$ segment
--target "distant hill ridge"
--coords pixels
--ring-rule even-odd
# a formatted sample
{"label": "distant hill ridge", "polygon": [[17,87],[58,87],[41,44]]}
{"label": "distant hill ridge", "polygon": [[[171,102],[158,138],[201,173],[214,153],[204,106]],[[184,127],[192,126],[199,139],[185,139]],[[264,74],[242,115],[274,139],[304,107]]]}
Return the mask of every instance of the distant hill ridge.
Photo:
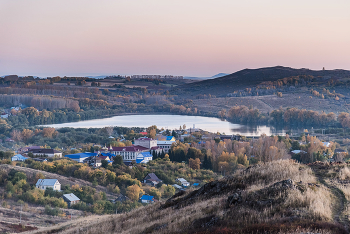
{"label": "distant hill ridge", "polygon": [[247,87],[251,87],[265,81],[275,81],[287,77],[303,75],[311,75],[317,77],[319,76],[333,78],[350,78],[350,71],[346,70],[339,69],[333,70],[312,70],[304,68],[298,69],[287,67],[279,66],[274,67],[270,67],[254,69],[246,69],[218,78],[205,80],[189,84],[178,86],[176,87],[175,91],[182,92],[190,92],[194,95],[201,93],[214,94],[220,96],[237,89],[242,89]]}

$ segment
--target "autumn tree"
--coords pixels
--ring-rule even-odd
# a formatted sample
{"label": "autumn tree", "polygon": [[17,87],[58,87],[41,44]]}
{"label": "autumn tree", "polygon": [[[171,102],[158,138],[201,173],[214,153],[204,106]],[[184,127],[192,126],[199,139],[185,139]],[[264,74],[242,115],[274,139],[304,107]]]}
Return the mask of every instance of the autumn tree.
{"label": "autumn tree", "polygon": [[144,192],[138,185],[134,184],[135,185],[132,185],[128,187],[127,186],[126,192],[126,196],[130,198],[132,200],[137,201],[139,198],[141,193],[142,195]]}
{"label": "autumn tree", "polygon": [[196,170],[200,169],[200,165],[201,163],[199,158],[194,159],[190,158],[189,161],[189,167],[195,170]]}
{"label": "autumn tree", "polygon": [[14,129],[11,133],[11,138],[15,141],[20,141],[22,140],[22,136],[21,132],[15,129],[15,131]]}
{"label": "autumn tree", "polygon": [[58,133],[55,128],[44,128],[42,131],[43,136],[48,138],[52,138],[56,136]]}
{"label": "autumn tree", "polygon": [[26,143],[34,134],[32,130],[28,129],[23,129],[22,133],[21,131],[22,138]]}

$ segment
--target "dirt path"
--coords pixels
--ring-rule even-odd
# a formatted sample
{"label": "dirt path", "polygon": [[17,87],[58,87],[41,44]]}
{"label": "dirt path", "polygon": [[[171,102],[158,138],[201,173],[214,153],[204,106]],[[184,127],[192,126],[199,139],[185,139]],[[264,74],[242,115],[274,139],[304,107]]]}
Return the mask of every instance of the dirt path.
{"label": "dirt path", "polygon": [[327,187],[334,196],[335,200],[334,201],[333,208],[333,212],[332,216],[334,221],[337,222],[343,226],[347,232],[348,234],[349,232],[350,222],[346,215],[346,210],[348,202],[343,192],[338,188],[326,182],[325,178],[326,172],[322,169],[324,168],[320,168],[313,166],[311,166],[311,167],[320,183]]}

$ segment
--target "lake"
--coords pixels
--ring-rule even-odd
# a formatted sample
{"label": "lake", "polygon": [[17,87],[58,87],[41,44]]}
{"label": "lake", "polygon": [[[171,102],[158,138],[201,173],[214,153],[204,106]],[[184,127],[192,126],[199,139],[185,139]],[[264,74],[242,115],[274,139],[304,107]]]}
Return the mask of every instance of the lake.
{"label": "lake", "polygon": [[217,119],[219,118],[196,116],[174,115],[123,115],[119,116],[116,116],[109,118],[98,119],[75,122],[59,124],[45,125],[45,126],[57,128],[67,127],[76,128],[101,128],[109,126],[136,127],[142,127],[146,128],[152,125],[156,125],[158,129],[162,128],[167,129],[177,129],[185,124],[187,129],[190,128],[199,128],[207,131],[216,133],[217,132],[224,133],[228,135],[234,134],[238,134],[246,136],[260,136],[261,134],[272,135],[285,135],[286,130],[273,128],[275,127],[262,125],[256,126],[251,126],[231,123],[225,120]]}

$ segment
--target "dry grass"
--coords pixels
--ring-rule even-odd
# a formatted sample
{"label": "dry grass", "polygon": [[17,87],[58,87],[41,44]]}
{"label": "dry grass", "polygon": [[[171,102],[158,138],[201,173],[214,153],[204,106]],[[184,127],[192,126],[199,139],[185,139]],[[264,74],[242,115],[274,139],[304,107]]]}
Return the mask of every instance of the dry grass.
{"label": "dry grass", "polygon": [[[257,165],[235,175],[207,185],[199,190],[184,194],[178,198],[174,198],[172,203],[168,206],[158,203],[137,209],[125,214],[117,215],[94,216],[90,218],[83,218],[47,229],[42,229],[28,233],[104,233],[218,233],[282,233],[293,233],[305,231],[316,231],[320,233],[342,233],[342,228],[332,223],[332,197],[327,188],[314,184],[317,180],[312,174],[311,169],[289,160],[286,160]],[[276,186],[281,182],[290,179],[297,183],[290,187]],[[229,203],[231,194],[240,194],[241,199],[235,203]],[[237,186],[233,186],[234,182],[245,185],[247,189]],[[177,206],[177,202],[184,202],[184,205]],[[222,193],[212,193],[221,189]],[[225,188],[225,184],[230,185]]]}
{"label": "dry grass", "polygon": [[346,166],[342,168],[341,168],[338,173],[337,177],[342,180],[350,179],[350,169]]}
{"label": "dry grass", "polygon": [[[326,188],[322,186],[323,187],[313,187],[312,189],[308,189],[303,193],[299,190],[292,190],[289,194],[287,199],[284,205],[288,207],[294,208],[294,207],[298,209],[298,215],[303,216],[303,218],[307,218],[311,219],[315,218],[319,220],[324,220],[328,221],[332,219],[332,199],[331,194]],[[303,215],[307,215],[306,217]]]}
{"label": "dry grass", "polygon": [[296,182],[301,181],[305,183],[315,183],[316,179],[311,169],[304,165],[299,164],[292,160],[279,160],[271,162],[260,164],[253,166],[242,172],[238,172],[235,177],[243,181],[251,187],[251,189],[261,188],[275,183],[282,180],[290,179]]}

